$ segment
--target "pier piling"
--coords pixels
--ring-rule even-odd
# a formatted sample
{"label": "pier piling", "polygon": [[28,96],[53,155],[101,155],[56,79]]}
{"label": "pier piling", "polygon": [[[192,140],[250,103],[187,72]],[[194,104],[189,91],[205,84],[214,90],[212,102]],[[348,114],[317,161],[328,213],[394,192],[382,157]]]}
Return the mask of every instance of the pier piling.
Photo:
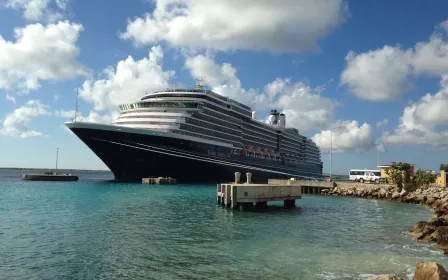
{"label": "pier piling", "polygon": [[252,175],[249,171],[248,173],[246,173],[247,180],[247,184],[251,184],[252,180]]}
{"label": "pier piling", "polygon": [[235,183],[238,184],[240,183],[240,179],[241,173],[239,172],[235,172]]}

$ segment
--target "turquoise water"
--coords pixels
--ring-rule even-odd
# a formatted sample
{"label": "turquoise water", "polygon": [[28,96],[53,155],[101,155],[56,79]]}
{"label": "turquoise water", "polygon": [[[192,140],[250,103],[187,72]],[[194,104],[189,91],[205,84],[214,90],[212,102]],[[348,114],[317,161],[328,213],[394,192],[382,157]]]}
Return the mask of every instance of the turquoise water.
{"label": "turquoise water", "polygon": [[222,208],[215,203],[216,186],[163,186],[117,183],[106,181],[112,177],[109,173],[81,173],[79,182],[72,183],[19,181],[19,171],[0,171],[0,278],[5,279],[366,279],[374,273],[399,273],[403,276],[411,275],[418,261],[436,261],[448,268],[448,259],[435,249],[434,245],[418,243],[401,233],[411,228],[416,221],[430,219],[431,213],[426,207],[382,201],[306,195],[297,202],[298,208],[288,211],[274,207],[266,213],[237,212]]}

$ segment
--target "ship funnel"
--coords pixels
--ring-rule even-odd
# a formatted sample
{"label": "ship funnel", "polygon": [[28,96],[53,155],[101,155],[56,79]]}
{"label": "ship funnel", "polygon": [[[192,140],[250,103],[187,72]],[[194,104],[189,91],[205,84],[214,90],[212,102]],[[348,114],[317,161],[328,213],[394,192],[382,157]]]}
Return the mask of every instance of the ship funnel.
{"label": "ship funnel", "polygon": [[286,126],[286,118],[285,114],[281,113],[279,117],[279,127],[281,128],[285,128]]}

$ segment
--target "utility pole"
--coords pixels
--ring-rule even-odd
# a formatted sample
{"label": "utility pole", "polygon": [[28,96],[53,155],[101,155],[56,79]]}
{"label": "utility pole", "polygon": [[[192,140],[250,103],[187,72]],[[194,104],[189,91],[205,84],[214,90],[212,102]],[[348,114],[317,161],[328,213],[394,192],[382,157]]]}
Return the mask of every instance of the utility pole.
{"label": "utility pole", "polygon": [[379,165],[379,155],[378,146],[376,147],[377,159],[377,169]]}
{"label": "utility pole", "polygon": [[58,152],[59,148],[57,148],[56,162],[56,173],[57,175],[58,165]]}
{"label": "utility pole", "polygon": [[347,126],[348,125],[343,125],[341,126],[330,128],[330,181],[332,181],[332,132],[334,129],[343,128]]}
{"label": "utility pole", "polygon": [[330,181],[332,181],[332,129],[330,129]]}

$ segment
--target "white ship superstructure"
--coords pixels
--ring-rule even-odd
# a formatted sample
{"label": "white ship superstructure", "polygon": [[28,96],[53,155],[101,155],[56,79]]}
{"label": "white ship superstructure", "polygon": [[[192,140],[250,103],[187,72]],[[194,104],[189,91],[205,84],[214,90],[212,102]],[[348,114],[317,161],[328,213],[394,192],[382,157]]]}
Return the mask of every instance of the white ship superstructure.
{"label": "white ship superstructure", "polygon": [[[205,89],[199,83],[195,89],[169,89],[147,94],[139,101],[127,104],[120,105],[120,117],[111,124],[116,130],[121,127],[129,129],[138,134],[147,134],[153,132],[154,137],[163,137],[151,143],[158,147],[157,141],[173,142],[175,138],[179,143],[169,144],[177,151],[189,151],[201,155],[224,157],[228,160],[246,164],[273,168],[277,170],[282,170],[289,175],[302,174],[309,177],[322,175],[322,163],[319,149],[312,140],[299,134],[298,129],[287,127],[286,115],[275,110],[271,110],[267,123],[259,120],[257,112],[253,112],[251,108],[234,100]],[[169,148],[165,142],[159,145]]]}

